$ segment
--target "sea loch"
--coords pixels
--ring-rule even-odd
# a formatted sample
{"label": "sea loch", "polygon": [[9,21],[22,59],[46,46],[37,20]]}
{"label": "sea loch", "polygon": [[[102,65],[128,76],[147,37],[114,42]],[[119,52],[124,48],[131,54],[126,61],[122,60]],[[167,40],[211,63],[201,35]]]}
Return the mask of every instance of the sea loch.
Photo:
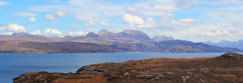
{"label": "sea loch", "polygon": [[130,52],[127,52],[123,53],[64,53],[44,54],[0,54],[0,82],[5,83],[12,83],[12,79],[24,73],[35,72],[45,71],[50,72],[61,72],[65,73],[72,72],[76,72],[78,68],[79,68],[85,65],[86,65],[109,62],[123,62],[129,60],[137,60],[153,58],[183,58],[204,57],[210,57],[219,56],[224,53],[156,53]]}

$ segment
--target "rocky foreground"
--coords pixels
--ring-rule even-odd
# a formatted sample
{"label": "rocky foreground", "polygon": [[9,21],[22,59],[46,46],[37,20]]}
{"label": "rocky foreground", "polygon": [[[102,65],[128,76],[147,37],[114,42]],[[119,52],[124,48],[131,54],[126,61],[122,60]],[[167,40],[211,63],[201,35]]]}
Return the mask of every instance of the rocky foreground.
{"label": "rocky foreground", "polygon": [[157,58],[144,60],[134,61],[129,61],[122,63],[109,63],[97,64],[85,66],[81,68],[75,73],[51,73],[45,72],[27,73],[13,79],[14,83],[243,83],[243,55],[239,54],[231,53],[227,53],[218,57],[200,58]]}

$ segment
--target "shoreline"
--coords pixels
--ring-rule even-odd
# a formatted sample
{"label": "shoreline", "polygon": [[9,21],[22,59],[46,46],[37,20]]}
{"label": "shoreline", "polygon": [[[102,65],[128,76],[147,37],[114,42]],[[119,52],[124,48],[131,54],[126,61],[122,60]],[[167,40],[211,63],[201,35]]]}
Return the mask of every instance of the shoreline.
{"label": "shoreline", "polygon": [[217,57],[190,58],[156,58],[140,60],[133,60],[120,63],[106,63],[96,64],[84,66],[78,69],[76,73],[53,73],[43,72],[27,73],[23,74],[18,77],[14,78],[14,83],[21,82],[57,82],[57,83],[61,82],[66,83],[71,82],[75,83],[84,82],[93,83],[95,79],[96,81],[99,80],[99,83],[114,83],[133,82],[137,83],[138,82],[226,82],[243,82],[242,78],[243,72],[243,55],[239,54],[231,53],[227,53]]}

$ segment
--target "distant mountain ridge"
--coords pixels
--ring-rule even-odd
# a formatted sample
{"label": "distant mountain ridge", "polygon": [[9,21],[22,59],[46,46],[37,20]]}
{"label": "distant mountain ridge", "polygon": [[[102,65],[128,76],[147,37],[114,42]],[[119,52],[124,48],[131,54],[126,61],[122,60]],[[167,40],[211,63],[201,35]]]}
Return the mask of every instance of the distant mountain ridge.
{"label": "distant mountain ridge", "polygon": [[151,40],[148,35],[143,32],[134,30],[125,30],[121,32],[117,33],[113,33],[105,30],[101,30],[98,34],[91,32],[86,35],[78,36],[67,36],[62,38],[60,37],[48,37],[40,35],[34,35],[22,32],[20,33],[14,33],[11,35],[0,35],[0,39],[1,41],[16,40],[28,41],[41,42],[59,42],[70,41],[77,40],[94,41],[103,41],[126,42],[143,41],[147,41]]}
{"label": "distant mountain ridge", "polygon": [[55,42],[60,41],[63,39],[56,37],[48,37],[40,35],[34,35],[22,32],[18,33],[14,33],[11,35],[1,35],[0,38],[1,41],[16,40],[28,41],[43,42]]}
{"label": "distant mountain ridge", "polygon": [[211,42],[205,42],[206,44],[219,46],[222,47],[226,47],[237,48],[243,50],[243,40],[238,40],[240,41],[229,42],[231,41],[221,41],[217,43]]}
{"label": "distant mountain ridge", "polygon": [[0,53],[68,53],[91,52],[165,52],[180,53],[187,52],[185,53],[192,52],[241,52],[243,51],[235,48],[217,47],[219,46],[210,45],[202,43],[196,43],[188,41],[169,39],[167,39],[163,40],[163,38],[159,41],[153,40],[145,33],[141,31],[133,30],[125,30],[121,32],[115,33],[110,32],[105,30],[101,30],[101,31],[97,33],[91,32],[86,35],[72,37],[74,36],[58,37],[47,37],[39,35],[33,35],[25,33],[16,33],[11,35],[5,36],[7,35],[1,35],[0,38]]}
{"label": "distant mountain ridge", "polygon": [[126,43],[129,42],[133,43],[134,42],[145,41],[149,41],[151,40],[148,35],[143,32],[135,30],[125,30],[121,32],[115,33],[110,32],[105,30],[100,30],[102,31],[98,32],[98,34],[100,38],[101,41],[106,41],[106,40],[118,42],[122,42]]}

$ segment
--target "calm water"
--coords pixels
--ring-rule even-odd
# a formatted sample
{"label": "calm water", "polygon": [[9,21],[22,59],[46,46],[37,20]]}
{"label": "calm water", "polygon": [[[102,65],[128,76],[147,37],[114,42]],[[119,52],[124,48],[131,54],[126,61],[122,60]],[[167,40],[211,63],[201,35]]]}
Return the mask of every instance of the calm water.
{"label": "calm water", "polygon": [[53,54],[0,54],[0,83],[10,83],[12,82],[12,78],[16,77],[24,73],[33,72],[45,71],[52,72],[66,72],[64,73],[71,72],[76,72],[76,70],[82,66],[92,64],[108,62],[123,62],[129,60],[136,60],[152,58],[164,57],[171,58],[185,58],[202,57],[206,57],[219,56],[224,53],[141,53],[137,52],[135,53],[71,53],[63,54],[59,53]]}

